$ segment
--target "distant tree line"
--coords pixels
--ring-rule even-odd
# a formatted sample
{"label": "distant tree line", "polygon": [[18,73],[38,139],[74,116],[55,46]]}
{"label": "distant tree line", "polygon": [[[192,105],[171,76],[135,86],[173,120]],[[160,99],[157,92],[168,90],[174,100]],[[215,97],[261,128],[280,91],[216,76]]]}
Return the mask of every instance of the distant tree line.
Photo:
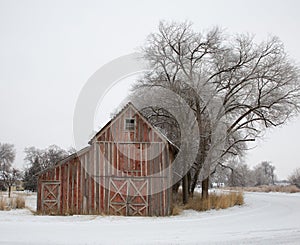
{"label": "distant tree line", "polygon": [[24,170],[20,170],[13,166],[14,160],[15,160],[16,152],[13,144],[4,143],[0,143],[0,190],[7,191],[10,198],[12,187],[20,185],[26,190],[37,191],[37,179],[38,173],[46,169],[51,167],[64,158],[76,151],[72,148],[68,150],[65,150],[56,145],[52,145],[44,149],[39,149],[35,147],[29,147],[24,149],[25,155],[24,161],[26,166]]}
{"label": "distant tree line", "polygon": [[225,166],[220,164],[216,168],[212,175],[211,181],[218,183],[224,183],[226,186],[237,187],[260,186],[263,185],[274,185],[277,178],[275,172],[275,166],[271,164],[272,163],[268,161],[264,161],[256,165],[252,170],[248,165],[235,162],[230,163]]}
{"label": "distant tree line", "polygon": [[27,166],[24,172],[23,185],[26,190],[37,191],[37,178],[38,173],[44,170],[53,166],[58,162],[66,157],[76,151],[73,149],[65,150],[56,145],[52,145],[45,149],[39,149],[35,147],[31,147],[25,148],[25,161]]}

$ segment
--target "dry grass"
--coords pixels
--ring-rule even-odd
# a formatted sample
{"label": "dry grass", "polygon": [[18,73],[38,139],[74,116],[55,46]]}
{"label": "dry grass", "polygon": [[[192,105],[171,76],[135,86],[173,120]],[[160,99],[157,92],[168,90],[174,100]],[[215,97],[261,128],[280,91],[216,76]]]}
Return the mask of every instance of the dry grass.
{"label": "dry grass", "polygon": [[188,203],[184,206],[184,209],[191,209],[199,211],[205,211],[213,209],[219,210],[220,209],[224,209],[235,206],[236,205],[242,205],[244,204],[244,200],[243,193],[241,192],[230,192],[228,193],[212,194],[211,193],[207,199],[202,199],[200,195],[197,195],[190,199]]}
{"label": "dry grass", "polygon": [[11,204],[10,204],[12,209],[21,209],[25,208],[25,198],[21,196],[17,196],[12,198],[11,199]]}
{"label": "dry grass", "polygon": [[7,206],[7,202],[6,198],[2,197],[0,197],[0,209],[1,211],[6,210]]}
{"label": "dry grass", "polygon": [[179,204],[175,204],[174,206],[173,204],[172,210],[172,214],[171,215],[175,216],[181,214],[181,213],[183,210],[183,206],[182,205],[180,206]]}
{"label": "dry grass", "polygon": [[241,191],[254,192],[278,192],[289,193],[293,193],[300,192],[300,189],[294,185],[283,186],[277,185],[267,186],[269,185],[262,185],[264,186],[250,187],[231,187],[226,189]]}
{"label": "dry grass", "polygon": [[0,210],[4,210],[17,209],[21,209],[25,208],[25,198],[22,196],[18,196],[9,198],[4,196],[0,197]]}

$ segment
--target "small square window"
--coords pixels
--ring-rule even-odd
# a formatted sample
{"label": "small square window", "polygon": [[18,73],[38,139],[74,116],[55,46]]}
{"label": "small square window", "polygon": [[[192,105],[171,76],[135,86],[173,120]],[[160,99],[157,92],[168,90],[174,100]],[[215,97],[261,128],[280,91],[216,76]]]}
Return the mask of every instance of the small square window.
{"label": "small square window", "polygon": [[125,130],[134,130],[135,126],[135,119],[125,119]]}

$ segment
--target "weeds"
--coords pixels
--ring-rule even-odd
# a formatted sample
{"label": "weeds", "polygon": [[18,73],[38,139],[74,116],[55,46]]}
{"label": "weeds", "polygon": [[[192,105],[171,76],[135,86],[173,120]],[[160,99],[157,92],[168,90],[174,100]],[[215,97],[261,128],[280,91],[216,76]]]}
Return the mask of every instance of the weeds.
{"label": "weeds", "polygon": [[1,211],[13,209],[21,209],[25,208],[25,201],[24,197],[20,196],[15,196],[17,197],[6,198],[8,197],[0,197],[0,209]]}
{"label": "weeds", "polygon": [[183,206],[181,206],[177,204],[175,204],[174,206],[173,204],[172,210],[172,214],[171,215],[175,216],[180,214],[183,210]]}
{"label": "weeds", "polygon": [[11,198],[11,205],[10,205],[12,209],[21,209],[25,208],[25,201],[24,197],[20,196],[15,197]]}
{"label": "weeds", "polygon": [[195,193],[193,198],[190,198],[187,204],[186,205],[174,204],[173,208],[172,209],[172,215],[178,215],[184,210],[188,209],[192,209],[198,211],[205,211],[213,209],[219,210],[220,209],[224,209],[235,206],[236,205],[243,205],[244,203],[244,197],[242,192],[229,192],[227,193],[220,193],[218,194],[214,193],[210,194],[208,198],[206,199],[202,199],[201,195],[199,193]]}
{"label": "weeds", "polygon": [[7,206],[7,203],[6,198],[2,197],[0,197],[0,209],[1,211],[6,210]]}
{"label": "weeds", "polygon": [[197,195],[190,199],[188,203],[184,206],[184,209],[191,209],[199,211],[205,211],[213,209],[219,210],[220,209],[224,209],[235,206],[236,205],[242,205],[244,204],[244,200],[243,193],[239,192],[228,192],[230,193],[214,194],[210,194],[208,198],[206,199],[202,199],[200,195]]}

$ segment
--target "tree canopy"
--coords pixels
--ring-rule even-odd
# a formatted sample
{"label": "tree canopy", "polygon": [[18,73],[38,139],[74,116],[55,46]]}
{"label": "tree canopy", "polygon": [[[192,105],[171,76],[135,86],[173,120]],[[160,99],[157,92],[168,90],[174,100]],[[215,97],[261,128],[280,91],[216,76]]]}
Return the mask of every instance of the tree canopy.
{"label": "tree canopy", "polygon": [[[149,64],[149,70],[138,82],[135,87],[135,93],[157,93],[157,89],[168,90],[181,97],[194,113],[194,117],[199,129],[199,138],[198,153],[194,160],[195,164],[189,173],[192,177],[189,186],[189,191],[192,192],[200,175],[203,180],[208,177],[217,164],[226,162],[230,158],[241,156],[247,149],[247,142],[254,141],[257,137],[261,137],[266,129],[284,124],[292,117],[298,114],[300,101],[299,69],[288,56],[285,51],[283,43],[277,37],[271,36],[265,41],[256,44],[254,37],[248,34],[230,35],[217,28],[204,32],[195,31],[190,22],[167,22],[161,21],[157,31],[149,35],[145,44],[142,49],[143,57]],[[218,129],[221,124],[222,132]],[[156,111],[159,104],[156,104]]]}

